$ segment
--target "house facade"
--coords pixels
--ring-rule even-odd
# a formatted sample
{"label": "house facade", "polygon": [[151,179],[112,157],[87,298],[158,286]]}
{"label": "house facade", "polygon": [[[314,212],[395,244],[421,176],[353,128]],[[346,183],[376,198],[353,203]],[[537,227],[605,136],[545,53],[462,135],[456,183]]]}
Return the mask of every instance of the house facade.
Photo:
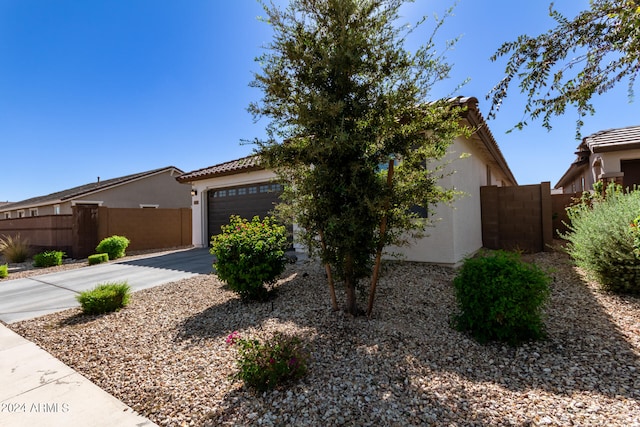
{"label": "house facade", "polygon": [[[511,186],[517,183],[478,108],[476,98],[457,98],[452,102],[458,102],[468,107],[462,118],[470,126],[476,130],[470,138],[458,137],[453,142],[445,162],[449,173],[442,179],[441,185],[447,188],[454,188],[465,193],[452,206],[439,206],[433,214],[434,226],[428,230],[428,236],[413,242],[409,247],[389,248],[391,252],[400,253],[408,261],[448,264],[456,264],[482,247],[482,235],[480,187],[486,185]],[[266,215],[277,202],[282,189],[276,181],[276,173],[260,166],[256,156],[251,156],[189,172],[177,178],[180,183],[190,184],[192,197],[192,222],[193,230],[192,241],[195,246],[205,247],[209,244],[211,236],[220,232],[220,225],[228,223],[229,215],[236,214],[246,218]]]}
{"label": "house facade", "polygon": [[640,185],[640,126],[633,126],[623,128],[604,130],[585,137],[577,148],[575,160],[554,187],[566,194],[592,190],[595,182],[602,181],[606,183],[613,182],[620,184],[625,188],[632,188],[636,185]]}
{"label": "house facade", "polygon": [[67,215],[72,213],[73,206],[78,205],[104,206],[114,208],[188,208],[191,204],[190,190],[176,182],[175,178],[183,173],[180,169],[171,166],[163,168],[106,180],[102,180],[46,195],[32,198],[17,202],[0,205],[0,220],[51,215]]}

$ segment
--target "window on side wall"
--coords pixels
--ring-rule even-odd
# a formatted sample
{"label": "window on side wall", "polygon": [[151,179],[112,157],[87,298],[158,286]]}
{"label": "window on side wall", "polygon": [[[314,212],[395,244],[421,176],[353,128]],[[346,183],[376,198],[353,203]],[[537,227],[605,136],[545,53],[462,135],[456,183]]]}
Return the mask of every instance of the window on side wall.
{"label": "window on side wall", "polygon": [[61,209],[60,205],[58,203],[56,206],[55,204],[53,208],[54,214],[55,215],[60,215]]}
{"label": "window on side wall", "polygon": [[38,216],[38,209],[36,208],[30,208],[29,211],[29,215],[30,217],[34,217]]}
{"label": "window on side wall", "polygon": [[25,216],[25,212],[24,210],[21,210],[17,211],[17,217],[20,218],[24,218]]}

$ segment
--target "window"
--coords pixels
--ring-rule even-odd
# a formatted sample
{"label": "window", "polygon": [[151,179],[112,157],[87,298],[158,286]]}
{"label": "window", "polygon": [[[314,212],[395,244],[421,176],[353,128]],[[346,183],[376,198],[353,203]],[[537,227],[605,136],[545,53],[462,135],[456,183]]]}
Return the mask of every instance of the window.
{"label": "window", "polygon": [[238,191],[238,195],[246,195],[247,189],[245,188],[239,188]]}
{"label": "window", "polygon": [[53,206],[54,215],[60,215],[61,209],[59,204]]}
{"label": "window", "polygon": [[256,194],[257,192],[257,187],[249,187],[249,194]]}
{"label": "window", "polygon": [[4,219],[11,219],[11,213],[9,212],[5,212],[4,215]]}
{"label": "window", "polygon": [[147,209],[155,209],[159,207],[159,205],[157,204],[140,204],[140,208]]}
{"label": "window", "polygon": [[270,186],[268,185],[260,185],[260,193],[265,193],[270,191]]}
{"label": "window", "polygon": [[29,211],[29,215],[30,217],[34,217],[38,216],[38,209],[36,208],[30,208]]}
{"label": "window", "polygon": [[236,189],[232,189],[228,190],[228,196],[235,196],[237,191]]}
{"label": "window", "polygon": [[17,211],[17,217],[20,218],[24,218],[25,216],[25,212],[24,210],[21,210]]}

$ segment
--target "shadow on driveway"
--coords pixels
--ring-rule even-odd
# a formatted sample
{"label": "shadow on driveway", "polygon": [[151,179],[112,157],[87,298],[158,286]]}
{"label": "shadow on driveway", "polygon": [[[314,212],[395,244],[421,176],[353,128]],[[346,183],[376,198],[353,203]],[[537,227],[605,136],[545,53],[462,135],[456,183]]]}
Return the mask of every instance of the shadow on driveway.
{"label": "shadow on driveway", "polygon": [[135,260],[118,262],[118,264],[174,270],[197,274],[209,274],[213,272],[213,263],[214,257],[210,253],[208,248],[196,248],[182,251],[169,253],[164,255],[147,257]]}

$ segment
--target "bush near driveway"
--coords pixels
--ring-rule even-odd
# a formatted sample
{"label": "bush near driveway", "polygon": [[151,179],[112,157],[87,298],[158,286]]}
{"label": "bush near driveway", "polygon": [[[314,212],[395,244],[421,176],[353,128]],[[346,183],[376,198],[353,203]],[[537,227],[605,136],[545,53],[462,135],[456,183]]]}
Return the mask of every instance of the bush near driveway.
{"label": "bush near driveway", "polygon": [[96,248],[96,253],[108,253],[109,259],[113,260],[125,256],[125,251],[129,244],[130,240],[123,236],[119,236],[115,235],[104,239],[100,242]]}
{"label": "bush near driveway", "polygon": [[116,311],[124,307],[128,304],[130,297],[130,287],[127,282],[121,282],[117,283],[106,283],[97,285],[94,289],[83,292],[76,297],[81,305],[82,309],[85,314],[101,314]]}

